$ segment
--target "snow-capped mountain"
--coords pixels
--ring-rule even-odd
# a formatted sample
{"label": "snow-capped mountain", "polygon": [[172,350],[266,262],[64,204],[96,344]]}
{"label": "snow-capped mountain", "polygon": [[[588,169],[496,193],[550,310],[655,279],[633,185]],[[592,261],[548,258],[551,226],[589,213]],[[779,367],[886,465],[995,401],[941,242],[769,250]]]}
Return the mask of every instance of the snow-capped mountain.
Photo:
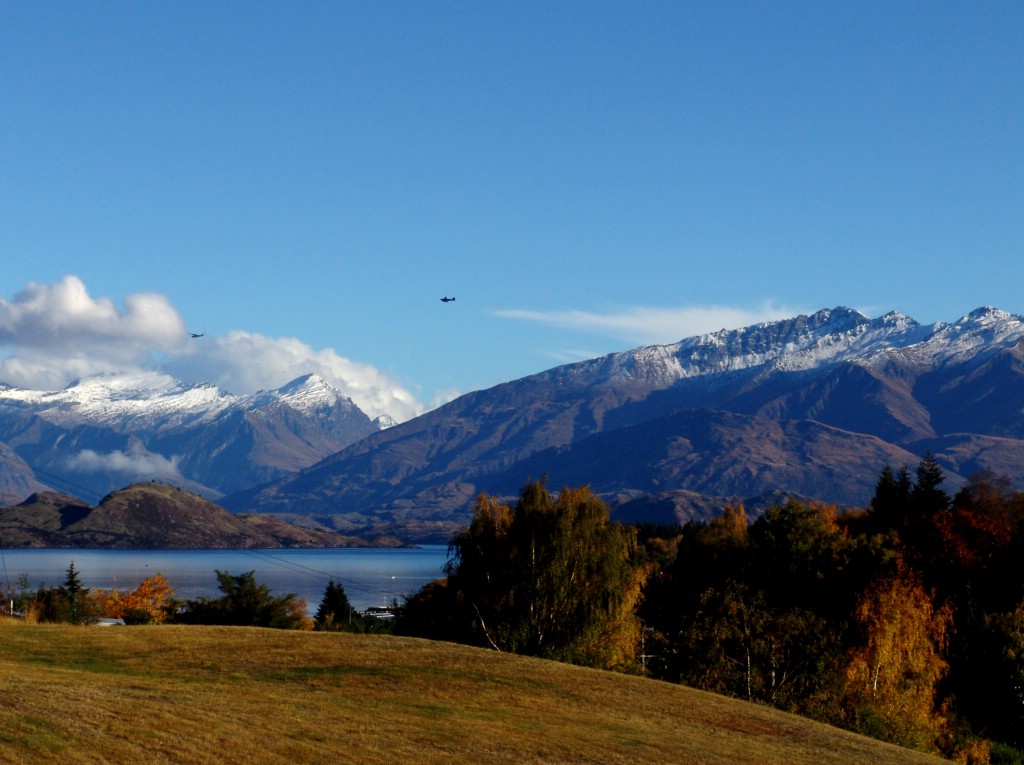
{"label": "snow-capped mountain", "polygon": [[591,371],[612,381],[637,381],[646,387],[665,387],[679,380],[756,369],[766,374],[778,371],[796,372],[844,362],[875,366],[898,360],[918,367],[939,365],[964,358],[987,345],[1008,346],[1024,340],[1024,319],[990,307],[978,309],[950,324],[923,325],[896,311],[873,320],[852,309],[841,307],[783,321],[766,323],[693,337],[675,344],[644,347],[554,369],[546,374],[584,376]]}
{"label": "snow-capped mountain", "polygon": [[271,512],[314,512],[343,530],[388,531],[439,540],[467,519],[473,497],[480,492],[512,496],[526,480],[548,474],[554,487],[587,484],[611,501],[642,514],[654,498],[680,515],[719,511],[726,501],[741,501],[756,510],[781,491],[857,507],[867,504],[882,466],[916,465],[926,450],[936,454],[953,490],[975,471],[988,468],[1024,489],[1024,318],[991,308],[980,308],[953,322],[922,325],[896,311],[875,319],[843,306],[792,319],[702,335],[669,345],[644,347],[557,368],[464,396],[425,415],[375,434],[268,488],[224,498],[227,505]]}
{"label": "snow-capped mountain", "polygon": [[142,375],[119,376],[111,375],[78,380],[63,390],[50,392],[0,387],[0,411],[9,410],[28,411],[55,425],[69,428],[82,425],[111,427],[122,432],[159,428],[175,427],[192,422],[211,419],[233,405],[237,405],[240,399],[209,384],[188,385],[160,372]]}
{"label": "snow-capped mountain", "polygon": [[274,479],[307,466],[377,430],[368,417],[349,399],[317,375],[305,375],[275,390],[238,397],[208,384],[190,385],[158,373],[128,376],[104,376],[81,380],[60,391],[42,392],[0,386],[0,437],[35,473],[38,481],[72,493],[102,495],[136,480],[165,479],[212,497]]}

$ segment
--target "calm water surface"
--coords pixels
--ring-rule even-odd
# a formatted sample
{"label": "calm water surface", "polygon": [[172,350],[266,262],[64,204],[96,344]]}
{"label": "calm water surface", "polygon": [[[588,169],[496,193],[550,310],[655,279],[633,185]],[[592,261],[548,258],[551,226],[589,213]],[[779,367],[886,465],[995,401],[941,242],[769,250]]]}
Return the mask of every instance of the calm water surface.
{"label": "calm water surface", "polygon": [[131,591],[143,580],[159,572],[165,576],[179,598],[192,599],[202,596],[220,597],[215,570],[226,571],[234,575],[254,571],[257,582],[268,585],[274,595],[293,593],[306,599],[310,612],[316,612],[329,579],[341,582],[353,607],[362,610],[370,606],[384,605],[417,591],[425,584],[444,575],[442,569],[447,559],[447,545],[425,545],[418,548],[400,549],[202,550],[116,550],[68,549],[3,550],[0,586],[4,589],[16,588],[20,576],[26,575],[33,590],[40,585],[57,586],[63,583],[69,564],[73,562],[85,587]]}

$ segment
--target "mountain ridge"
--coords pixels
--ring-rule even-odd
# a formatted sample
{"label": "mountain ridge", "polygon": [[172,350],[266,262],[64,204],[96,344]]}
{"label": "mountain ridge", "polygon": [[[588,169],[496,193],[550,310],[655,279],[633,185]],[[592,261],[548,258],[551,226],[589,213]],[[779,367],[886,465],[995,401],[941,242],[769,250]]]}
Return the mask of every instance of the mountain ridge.
{"label": "mountain ridge", "polygon": [[693,336],[672,344],[645,346],[559,366],[465,395],[405,423],[370,418],[316,374],[303,375],[274,390],[237,397],[208,384],[190,385],[161,374],[88,378],[53,393],[0,387],[0,501],[17,501],[58,474],[82,485],[104,483],[100,494],[139,480],[158,479],[216,500],[234,512],[274,513],[357,536],[399,535],[411,541],[444,541],[466,521],[474,498],[480,492],[511,498],[525,481],[549,475],[554,486],[587,483],[609,503],[641,518],[645,507],[674,507],[677,520],[714,515],[727,503],[745,503],[755,513],[787,494],[854,507],[866,504],[882,465],[913,465],[927,450],[936,455],[954,491],[974,471],[992,469],[1024,488],[1024,332],[1023,318],[986,305],[954,321],[924,325],[895,310],[874,319],[841,305],[792,318]]}
{"label": "mountain ridge", "polygon": [[139,549],[230,549],[314,547],[397,546],[397,539],[378,538],[370,542],[311,525],[299,526],[274,517],[232,514],[215,504],[181,488],[157,482],[146,482],[129,486],[108,494],[94,508],[72,496],[58,492],[37,492],[18,505],[0,509],[0,534],[6,547],[45,547]]}
{"label": "mountain ridge", "polygon": [[[924,325],[896,311],[873,320],[850,308],[838,307],[791,319],[701,335],[669,345],[642,347],[554,368],[464,396],[394,428],[374,434],[287,478],[224,498],[225,507],[273,512],[304,511],[349,529],[433,528],[434,542],[466,521],[473,498],[480,491],[511,497],[523,482],[548,473],[555,484],[587,482],[603,497],[637,496],[650,491],[695,491],[719,501],[743,502],[773,489],[850,506],[866,504],[880,469],[888,462],[915,465],[926,445],[936,452],[953,488],[967,480],[959,470],[1003,467],[1016,484],[1024,486],[1024,463],[1011,455],[1024,437],[1024,319],[991,307],[978,308],[953,322]],[[679,438],[707,439],[708,417],[732,417],[713,451],[693,458],[704,472],[691,476],[660,439],[628,439],[630,426],[667,430]],[[600,436],[601,452],[610,461],[637,465],[629,481],[612,482],[611,471],[587,470],[595,461],[580,445]],[[747,463],[761,463],[762,472],[744,482],[731,478]],[[842,444],[847,453],[867,456],[839,463],[827,453]],[[657,487],[644,483],[658,465],[671,466]],[[561,473],[546,469],[541,454],[566,467]],[[775,461],[766,458],[770,449],[784,455]],[[760,441],[750,434],[776,433]],[[665,420],[675,418],[674,432]],[[703,420],[692,413],[710,412]]]}

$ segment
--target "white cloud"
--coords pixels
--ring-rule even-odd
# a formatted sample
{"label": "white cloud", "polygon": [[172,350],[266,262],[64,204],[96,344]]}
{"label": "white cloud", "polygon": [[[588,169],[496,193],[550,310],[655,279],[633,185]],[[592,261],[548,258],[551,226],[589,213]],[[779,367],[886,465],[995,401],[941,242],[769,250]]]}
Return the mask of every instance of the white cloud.
{"label": "white cloud", "polygon": [[168,457],[142,450],[127,452],[117,450],[102,454],[92,450],[82,450],[67,459],[68,467],[77,471],[91,473],[115,473],[130,481],[142,479],[155,479],[169,481],[180,481],[184,480],[178,468],[179,456]]}
{"label": "white cloud", "polygon": [[55,285],[30,284],[8,301],[0,297],[0,381],[22,388],[57,391],[75,380],[96,375],[161,370],[189,383],[209,382],[236,395],[279,387],[300,376],[315,372],[353,400],[371,418],[385,413],[402,422],[424,411],[425,407],[390,375],[370,365],[351,361],[331,349],[315,349],[300,340],[236,331],[220,337],[208,335],[197,340],[190,339],[181,316],[165,295],[141,293],[126,296],[121,309],[109,298],[92,298],[80,278],[68,275]]}
{"label": "white cloud", "polygon": [[725,329],[732,329],[768,321],[773,321],[792,317],[802,311],[766,303],[761,307],[752,309],[723,306],[692,306],[673,308],[659,308],[640,306],[627,307],[605,313],[576,310],[538,311],[512,309],[496,311],[495,315],[506,318],[535,322],[557,327],[611,336],[642,344],[664,344],[676,342],[689,337]]}
{"label": "white cloud", "polygon": [[0,380],[21,387],[44,389],[61,388],[76,378],[148,367],[153,353],[172,354],[186,349],[186,335],[180,314],[164,295],[141,293],[126,296],[122,310],[109,298],[92,298],[80,278],[67,276],[55,285],[30,284],[9,301],[0,297],[0,348],[5,352],[0,361]]}
{"label": "white cloud", "polygon": [[102,348],[109,353],[117,351],[123,358],[149,350],[170,351],[181,348],[185,333],[180,315],[165,296],[153,293],[140,293],[126,296],[123,311],[108,298],[92,299],[81,279],[68,275],[55,285],[40,285],[31,283],[9,301],[0,298],[0,345],[67,351]]}

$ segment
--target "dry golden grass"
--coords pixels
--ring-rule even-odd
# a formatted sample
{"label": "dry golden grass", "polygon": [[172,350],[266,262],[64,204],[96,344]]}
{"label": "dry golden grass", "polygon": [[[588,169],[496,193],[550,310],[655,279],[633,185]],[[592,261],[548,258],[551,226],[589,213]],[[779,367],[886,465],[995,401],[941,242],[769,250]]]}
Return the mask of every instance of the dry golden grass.
{"label": "dry golden grass", "polygon": [[5,762],[360,763],[735,763],[778,765],[942,762],[766,708],[663,683],[448,644],[401,638],[246,629],[162,626],[114,628],[26,625],[7,621],[0,625],[0,760]]}

